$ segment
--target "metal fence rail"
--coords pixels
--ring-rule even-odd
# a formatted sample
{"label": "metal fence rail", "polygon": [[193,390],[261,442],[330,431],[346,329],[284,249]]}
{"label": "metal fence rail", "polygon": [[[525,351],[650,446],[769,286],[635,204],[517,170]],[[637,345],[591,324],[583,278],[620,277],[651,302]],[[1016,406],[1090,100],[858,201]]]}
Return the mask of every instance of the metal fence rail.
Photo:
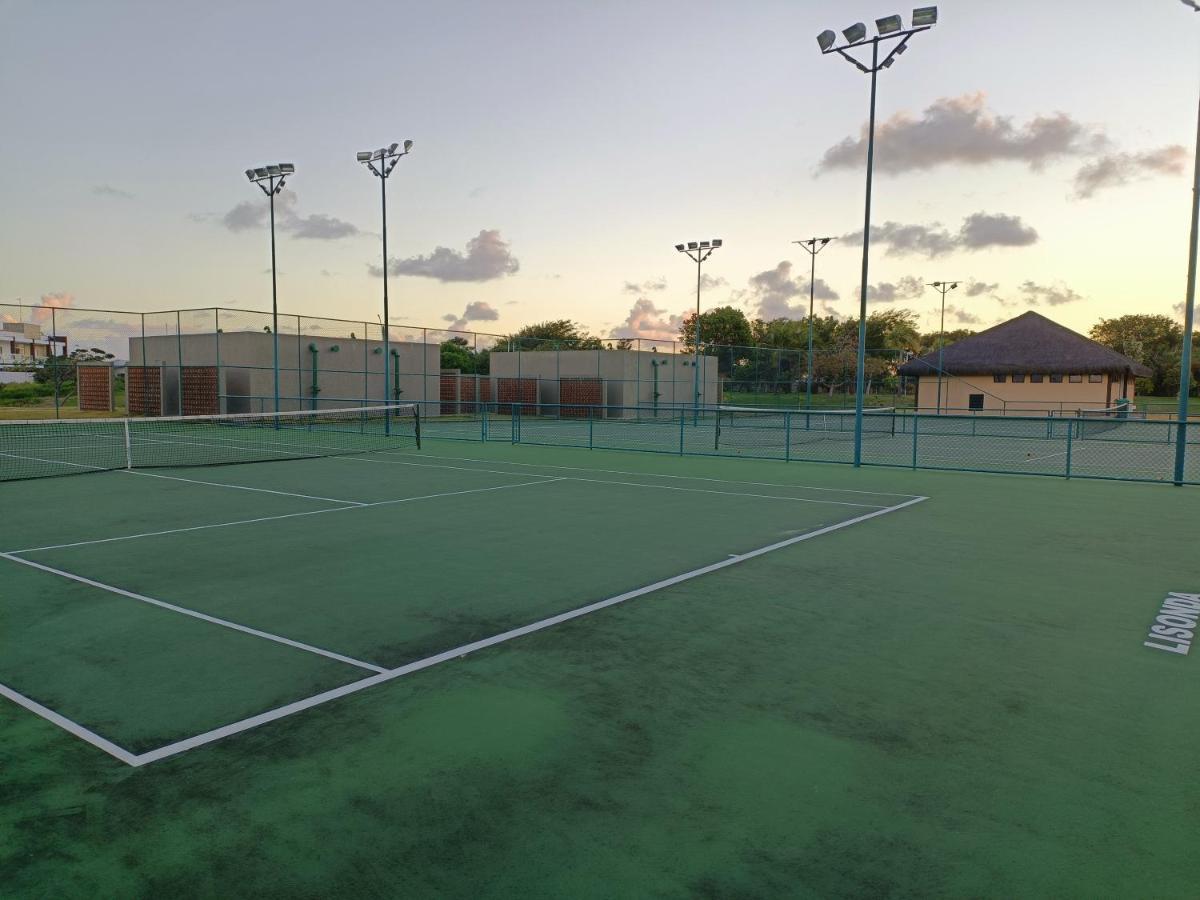
{"label": "metal fence rail", "polygon": [[[661,407],[570,406],[551,404],[479,404],[472,413],[424,419],[427,438],[662,453],[851,464],[853,460],[854,423],[852,414],[814,410],[753,410],[718,407],[665,409]],[[1103,422],[1085,417],[1038,416],[926,415],[911,410],[883,409],[864,416],[863,465],[1168,483],[1173,481],[1174,445],[1181,422],[1132,418]],[[1183,482],[1200,485],[1200,423],[1192,423],[1185,434],[1188,449]]]}

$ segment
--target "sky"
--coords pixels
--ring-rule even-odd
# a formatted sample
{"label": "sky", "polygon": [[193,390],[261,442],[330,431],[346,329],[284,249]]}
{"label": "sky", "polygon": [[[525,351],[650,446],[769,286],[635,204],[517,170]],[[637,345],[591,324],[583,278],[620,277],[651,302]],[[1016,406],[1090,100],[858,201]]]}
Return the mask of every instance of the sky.
{"label": "sky", "polygon": [[[292,161],[298,170],[276,202],[279,309],[290,313],[374,321],[382,306],[379,182],[355,162],[355,152],[411,138],[415,145],[387,181],[391,323],[507,334],[528,323],[569,317],[600,336],[669,338],[696,301],[696,266],[673,248],[682,241],[722,238],[725,244],[705,264],[703,308],[734,304],[752,318],[807,315],[810,259],[796,239],[837,237],[817,259],[818,314],[858,315],[869,78],[839,58],[818,53],[816,34],[910,9],[875,0],[749,0],[743,3],[655,0],[387,3],[371,8],[326,2],[84,2],[0,0],[0,106],[5,112],[0,165],[0,302],[139,311],[218,306],[269,311],[271,292],[267,200],[242,174],[247,167]],[[1200,16],[1174,0],[957,1],[939,4],[940,22],[880,76],[869,308],[912,308],[927,331],[937,329],[940,297],[927,282],[960,280],[947,299],[947,328],[983,328],[1032,308],[1083,332],[1100,318],[1143,312],[1182,316],[1200,66]]]}

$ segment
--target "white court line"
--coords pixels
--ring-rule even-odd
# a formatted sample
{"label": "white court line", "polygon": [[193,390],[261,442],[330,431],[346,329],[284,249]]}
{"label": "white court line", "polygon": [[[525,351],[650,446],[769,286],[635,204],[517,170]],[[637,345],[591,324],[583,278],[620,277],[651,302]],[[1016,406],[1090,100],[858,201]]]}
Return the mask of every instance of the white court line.
{"label": "white court line", "polygon": [[228,483],[207,481],[160,474],[128,469],[121,469],[125,474],[156,478],[202,485],[213,486],[245,491],[270,494],[319,501],[346,504],[353,506],[368,505],[365,502],[323,497],[304,494],[253,487]]}
{"label": "white court line", "polygon": [[[880,509],[886,508],[881,505],[792,497],[712,490],[699,488],[689,488],[638,482],[626,482],[598,479],[591,479],[574,476],[560,476],[565,480],[638,487],[643,488],[682,491],[776,500]],[[339,457],[348,461],[430,468],[512,475],[517,473],[430,463],[417,463],[366,456],[358,457]],[[557,468],[578,471],[587,471],[605,473],[639,475],[645,473],[617,473],[610,470],[597,470],[562,466]],[[753,485],[766,485],[769,483],[743,482],[724,482],[719,479],[695,479],[710,482]],[[771,483],[772,487],[791,488],[796,486]],[[880,493],[881,496],[912,496]],[[686,476],[663,476],[665,477],[686,478]],[[871,493],[855,491],[851,493]],[[549,478],[553,476],[535,476]]]}
{"label": "white court line", "polygon": [[21,460],[38,462],[84,469],[91,471],[110,471],[113,467],[96,466],[67,462],[62,460],[49,459],[0,451],[0,456],[4,456]]}
{"label": "white court line", "polygon": [[0,696],[5,697],[46,720],[130,766],[140,766],[137,756],[73,721],[0,683]]}
{"label": "white court line", "polygon": [[[608,474],[702,481],[723,484],[792,488],[802,490],[894,497],[913,498],[919,495],[879,491],[836,488],[794,484],[748,481],[707,477],[645,472],[640,472],[584,467],[519,462],[508,460],[488,460],[465,457],[431,455],[431,458],[494,464],[498,463],[525,467],[546,468]],[[428,439],[439,440],[434,434],[428,434]],[[727,459],[732,457],[702,457],[712,459]],[[395,451],[380,451],[386,454]]]}
{"label": "white court line", "polygon": [[213,624],[265,639],[322,656],[360,668],[380,673],[387,671],[381,667],[327,650],[213,616],[127,590],[4,552],[0,552],[0,557],[31,568],[55,575],[114,594],[175,612]]}
{"label": "white court line", "polygon": [[257,518],[241,518],[233,522],[216,522],[202,526],[188,526],[184,528],[168,528],[158,532],[144,532],[137,534],[123,534],[110,538],[98,538],[88,541],[72,541],[68,544],[49,544],[43,547],[27,547],[23,550],[12,550],[4,552],[0,556],[14,556],[21,553],[36,553],[46,550],[65,550],[69,547],[89,547],[95,544],[111,544],[115,541],[130,541],[142,538],[157,538],[169,534],[183,534],[187,532],[199,532],[211,528],[227,528],[244,524],[256,524],[260,522],[276,522],[286,518],[299,518],[303,516],[321,516],[329,512],[344,512],[348,510],[369,509],[375,506],[393,506],[403,503],[415,503],[419,500],[434,500],[444,497],[459,497],[467,493],[485,493],[489,491],[505,491],[512,487],[531,487],[535,485],[547,485],[564,478],[549,478],[538,481],[521,481],[514,485],[497,485],[493,487],[474,487],[467,491],[447,491],[443,493],[428,493],[420,497],[403,497],[393,500],[377,500],[373,503],[361,503],[357,506],[332,506],[328,509],[310,509],[299,512],[285,512],[277,516],[261,516]]}
{"label": "white court line", "polygon": [[925,501],[926,497],[918,496],[903,503],[870,512],[848,520],[824,527],[675,576],[563,613],[442,652],[388,671],[221,727],[136,756],[131,765],[140,766],[173,756],[254,728],[361,690],[492,647],[702,576],[743,562]]}

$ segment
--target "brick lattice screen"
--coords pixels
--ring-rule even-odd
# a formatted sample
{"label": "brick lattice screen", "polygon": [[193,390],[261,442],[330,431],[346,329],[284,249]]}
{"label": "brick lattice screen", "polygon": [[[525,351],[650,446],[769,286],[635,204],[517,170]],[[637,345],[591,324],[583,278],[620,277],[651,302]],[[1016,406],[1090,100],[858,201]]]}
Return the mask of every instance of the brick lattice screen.
{"label": "brick lattice screen", "polygon": [[215,415],[220,413],[219,398],[219,382],[218,371],[215,366],[191,366],[182,368],[182,410],[184,415]]}
{"label": "brick lattice screen", "polygon": [[79,410],[84,411],[113,411],[113,368],[108,365],[78,365],[76,372],[76,382]]}
{"label": "brick lattice screen", "polygon": [[[561,405],[559,411],[560,416],[566,418],[588,418],[590,407],[602,406],[603,402],[603,380],[595,378],[564,378],[559,380],[559,401]],[[577,406],[571,404],[582,404]]]}
{"label": "brick lattice screen", "polygon": [[537,378],[496,378],[496,385],[498,409],[499,414],[511,414],[513,402],[522,404],[522,413],[537,414],[538,382]]}
{"label": "brick lattice screen", "polygon": [[126,393],[129,416],[162,416],[162,372],[160,367],[128,366],[126,378],[127,380]]}

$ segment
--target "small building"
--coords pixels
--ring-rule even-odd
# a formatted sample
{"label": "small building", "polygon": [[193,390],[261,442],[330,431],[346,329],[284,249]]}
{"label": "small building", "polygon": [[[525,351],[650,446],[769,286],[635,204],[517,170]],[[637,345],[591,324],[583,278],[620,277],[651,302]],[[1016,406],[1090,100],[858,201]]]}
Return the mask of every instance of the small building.
{"label": "small building", "polygon": [[898,368],[899,375],[917,379],[916,406],[920,410],[952,413],[983,411],[1012,414],[1035,414],[1111,408],[1123,400],[1134,400],[1136,378],[1151,376],[1149,368],[1122,354],[1073,331],[1033,311],[946,346],[942,352],[942,371],[938,372],[938,351],[911,359]]}
{"label": "small building", "polygon": [[55,356],[65,356],[67,352],[66,337],[44,334],[41,325],[35,323],[15,322],[2,322],[0,326],[0,365],[10,365],[25,364]]}
{"label": "small building", "polygon": [[[631,350],[547,350],[513,352],[493,351],[488,358],[492,378],[517,379],[530,385],[531,401],[554,406],[572,404],[608,407],[608,416],[635,415],[634,407],[665,410],[691,406],[695,403],[698,385],[700,405],[720,404],[720,391],[717,357],[688,355]],[[621,407],[630,408],[626,414],[620,411]]]}
{"label": "small building", "polygon": [[[242,331],[130,337],[127,395],[131,415],[157,415],[265,412],[274,408],[274,337],[270,332]],[[438,415],[440,350],[436,343],[390,342],[392,384],[385,390],[382,339],[320,337],[280,333],[279,340],[280,409],[285,410],[338,408],[391,398],[396,402],[420,402],[422,415]]]}

